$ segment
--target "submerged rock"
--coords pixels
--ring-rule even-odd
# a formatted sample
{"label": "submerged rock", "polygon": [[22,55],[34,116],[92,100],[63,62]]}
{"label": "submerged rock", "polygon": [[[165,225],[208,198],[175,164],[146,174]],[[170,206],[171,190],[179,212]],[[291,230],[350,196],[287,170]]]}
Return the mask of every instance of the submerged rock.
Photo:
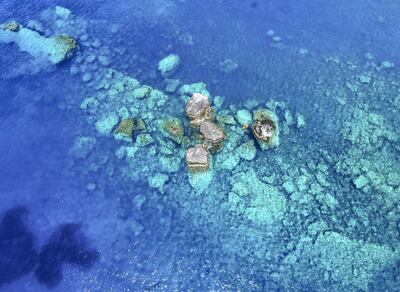
{"label": "submerged rock", "polygon": [[14,21],[1,26],[0,33],[0,43],[15,43],[20,49],[20,50],[28,53],[36,59],[41,59],[46,60],[54,64],[57,64],[72,56],[73,52],[77,47],[77,43],[74,38],[67,34],[63,34],[50,37],[46,37],[39,34],[39,33],[28,28],[23,27]]}
{"label": "submerged rock", "polygon": [[184,136],[184,131],[182,123],[179,119],[172,117],[168,117],[168,118],[161,120],[159,123],[160,128],[163,135],[168,138],[179,144],[181,144]]}
{"label": "submerged rock", "polygon": [[203,145],[199,144],[189,149],[188,149],[186,153],[186,160],[189,170],[194,171],[204,171],[208,169],[209,167],[209,152]]}
{"label": "submerged rock", "polygon": [[6,23],[0,26],[0,28],[4,30],[8,30],[13,32],[17,32],[19,31],[21,26],[20,25],[20,24],[14,21],[12,21],[7,23]]}
{"label": "submerged rock", "polygon": [[134,126],[134,121],[132,118],[128,118],[120,121],[115,130],[115,131],[116,134],[120,134],[128,138],[132,138],[133,134]]}
{"label": "submerged rock", "polygon": [[166,77],[172,75],[180,64],[180,60],[179,56],[175,54],[171,54],[160,61],[158,65],[158,69],[163,77]]}

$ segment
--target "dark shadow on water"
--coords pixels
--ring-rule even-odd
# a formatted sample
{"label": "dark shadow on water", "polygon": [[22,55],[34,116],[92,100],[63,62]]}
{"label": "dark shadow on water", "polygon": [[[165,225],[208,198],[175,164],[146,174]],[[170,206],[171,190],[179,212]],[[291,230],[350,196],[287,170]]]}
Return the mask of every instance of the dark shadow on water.
{"label": "dark shadow on water", "polygon": [[24,207],[18,207],[6,211],[1,221],[0,228],[0,288],[5,284],[9,283],[33,271],[34,271],[39,282],[45,285],[49,288],[54,288],[60,283],[63,277],[62,273],[64,264],[69,264],[84,270],[88,270],[99,258],[99,253],[95,250],[86,246],[87,241],[84,235],[80,231],[81,224],[70,223],[60,225],[57,229],[51,236],[47,244],[42,247],[39,253],[35,249],[35,235],[29,230],[24,222],[24,217],[28,212]]}
{"label": "dark shadow on water", "polygon": [[85,239],[82,234],[79,233],[80,225],[78,224],[65,224],[60,226],[50,239],[49,243],[43,246],[39,256],[38,268],[36,269],[35,273],[39,281],[50,288],[57,286],[62,279],[62,267],[64,263],[68,263],[86,270],[90,268],[95,262],[99,256],[98,252],[85,246]]}
{"label": "dark shadow on water", "polygon": [[5,284],[17,279],[32,271],[36,265],[38,255],[34,248],[34,236],[26,227],[23,221],[23,217],[28,213],[26,209],[19,207],[20,208],[9,209],[4,215],[1,221],[0,228],[0,287]]}

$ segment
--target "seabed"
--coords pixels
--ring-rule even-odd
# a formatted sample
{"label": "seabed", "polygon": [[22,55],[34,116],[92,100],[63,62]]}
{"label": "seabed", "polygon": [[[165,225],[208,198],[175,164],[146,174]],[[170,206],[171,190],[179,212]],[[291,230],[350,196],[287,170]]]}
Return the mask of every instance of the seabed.
{"label": "seabed", "polygon": [[[62,93],[54,104],[65,119],[60,122],[60,131],[71,131],[63,176],[79,178],[71,183],[86,187],[71,198],[65,197],[65,206],[59,203],[66,194],[61,190],[39,210],[26,215],[33,222],[53,222],[51,226],[79,218],[83,225],[68,233],[72,242],[81,242],[72,235],[80,228],[86,241],[83,251],[91,255],[91,261],[79,264],[86,269],[64,272],[63,283],[41,277],[40,260],[34,258],[26,272],[35,271],[40,284],[32,284],[32,290],[39,289],[41,284],[73,291],[145,291],[348,291],[394,291],[399,289],[400,243],[400,118],[400,89],[399,68],[392,63],[367,54],[361,58],[346,58],[334,55],[320,55],[306,49],[287,45],[273,30],[265,34],[271,38],[272,57],[265,65],[269,71],[259,88],[264,94],[235,101],[236,96],[221,96],[214,92],[224,78],[240,70],[241,65],[230,59],[221,60],[221,78],[212,85],[197,79],[187,83],[190,64],[186,64],[177,44],[161,53],[156,65],[142,73],[139,65],[141,57],[118,45],[127,28],[78,15],[66,8],[58,6],[42,12],[35,27],[17,19],[5,23],[0,29],[1,51],[10,50],[15,58],[24,51],[23,61],[15,61],[15,69],[7,78],[64,73],[65,84],[75,86],[70,94],[60,81],[56,83]],[[214,114],[213,123],[223,130],[226,137],[219,151],[211,152],[208,168],[198,171],[189,171],[185,159],[187,149],[204,142],[199,130],[192,126],[184,108],[192,95],[198,93],[208,96]],[[276,133],[266,142],[255,138],[251,125],[261,116],[274,122]],[[172,39],[181,46],[194,47],[191,37],[183,31],[175,31]],[[16,289],[22,284],[10,278],[0,279],[0,286]],[[40,203],[24,197],[23,201],[40,209]],[[48,243],[60,246],[57,234]],[[66,256],[64,262],[76,267],[74,260]],[[281,80],[287,71],[289,75],[290,85]],[[100,36],[95,26],[107,27]],[[58,213],[57,208],[65,208],[69,214]],[[35,102],[47,103],[44,96]],[[64,224],[60,232],[68,232]]]}

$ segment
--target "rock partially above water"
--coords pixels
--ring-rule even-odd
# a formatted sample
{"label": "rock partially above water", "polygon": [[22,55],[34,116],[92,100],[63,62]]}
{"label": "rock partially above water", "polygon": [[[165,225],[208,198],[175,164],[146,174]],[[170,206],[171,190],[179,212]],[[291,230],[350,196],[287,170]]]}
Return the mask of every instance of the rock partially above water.
{"label": "rock partially above water", "polygon": [[267,120],[263,121],[257,121],[254,123],[252,128],[254,136],[258,139],[263,140],[267,142],[271,139],[274,134],[275,130],[275,126],[274,125],[271,121]]}
{"label": "rock partially above water", "polygon": [[201,122],[200,127],[200,133],[202,134],[206,141],[213,143],[213,144],[223,142],[221,141],[225,140],[225,135],[223,130],[213,122],[205,120]]}
{"label": "rock partially above water", "polygon": [[254,121],[252,127],[252,132],[255,138],[257,139],[258,143],[263,150],[279,146],[279,137],[278,118],[274,113],[269,110],[265,109],[261,109],[254,112],[253,115]]}
{"label": "rock partially above water", "polygon": [[187,103],[186,106],[186,112],[188,116],[191,121],[191,124],[195,126],[199,126],[202,121],[208,119],[208,120],[212,118],[211,110],[211,106],[208,97],[202,94],[198,93],[194,93]]}
{"label": "rock partially above water", "polygon": [[188,149],[186,153],[186,160],[189,170],[194,171],[204,171],[208,169],[209,165],[209,153],[203,145],[199,144],[189,149]]}

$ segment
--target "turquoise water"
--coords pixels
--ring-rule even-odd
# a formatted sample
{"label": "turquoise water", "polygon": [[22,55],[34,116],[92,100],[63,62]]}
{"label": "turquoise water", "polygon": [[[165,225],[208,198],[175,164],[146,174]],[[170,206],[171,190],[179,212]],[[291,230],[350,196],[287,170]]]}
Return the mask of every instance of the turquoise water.
{"label": "turquoise water", "polygon": [[[391,1],[337,1],[333,4],[322,1],[196,1],[150,0],[145,3],[121,1],[61,2],[56,3],[6,0],[0,9],[0,44],[0,199],[0,291],[247,291],[400,291],[400,146],[400,81],[399,77],[400,5]],[[187,149],[203,141],[197,129],[190,126],[184,107],[194,92],[208,96],[213,108],[215,123],[227,136],[220,151],[211,154],[207,171],[191,172],[184,158]],[[272,142],[266,143],[255,138],[251,130],[260,110],[273,118],[277,128]]]}

